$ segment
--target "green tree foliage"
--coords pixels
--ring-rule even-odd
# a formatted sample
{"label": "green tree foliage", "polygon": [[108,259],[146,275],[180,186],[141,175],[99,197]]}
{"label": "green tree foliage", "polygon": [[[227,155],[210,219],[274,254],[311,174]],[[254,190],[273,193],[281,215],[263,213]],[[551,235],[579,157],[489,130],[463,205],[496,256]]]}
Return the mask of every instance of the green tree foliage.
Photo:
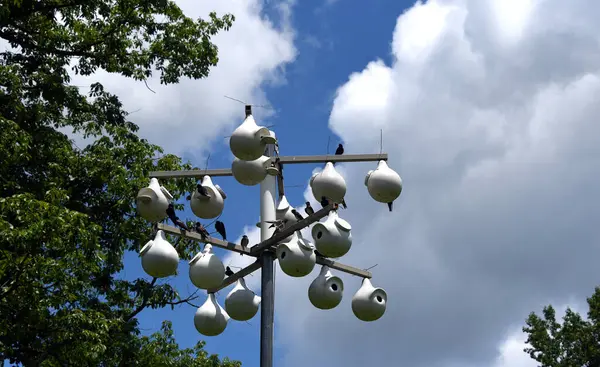
{"label": "green tree foliage", "polygon": [[[123,267],[123,256],[128,251],[138,251],[152,235],[151,226],[136,214],[134,199],[138,189],[147,185],[149,171],[191,168],[174,155],[163,155],[161,148],[136,136],[137,126],[130,121],[118,98],[96,83],[85,89],[70,85],[69,69],[80,75],[90,75],[99,69],[144,81],[154,72],[160,74],[161,84],[177,83],[181,77],[203,78],[217,62],[217,50],[210,37],[231,27],[233,16],[211,14],[207,20],[187,18],[173,1],[164,0],[0,0],[0,38],[11,44],[11,49],[0,50],[0,360],[28,366],[236,366],[240,363],[206,356],[201,342],[194,349],[178,349],[169,322],[150,337],[141,336],[136,316],[145,309],[171,307],[191,301],[168,285],[152,280],[125,281],[115,277]],[[177,200],[194,185],[189,180],[177,180],[164,183]],[[72,129],[94,142],[85,147],[77,147],[62,131]],[[199,249],[195,243],[180,242],[177,247],[182,258],[188,258]]]}
{"label": "green tree foliage", "polygon": [[550,305],[544,308],[542,317],[531,312],[522,331],[528,334],[527,343],[531,346],[523,350],[543,367],[600,367],[600,287],[596,287],[594,294],[587,301],[589,308],[586,320],[568,307],[561,323],[557,322],[554,308]]}

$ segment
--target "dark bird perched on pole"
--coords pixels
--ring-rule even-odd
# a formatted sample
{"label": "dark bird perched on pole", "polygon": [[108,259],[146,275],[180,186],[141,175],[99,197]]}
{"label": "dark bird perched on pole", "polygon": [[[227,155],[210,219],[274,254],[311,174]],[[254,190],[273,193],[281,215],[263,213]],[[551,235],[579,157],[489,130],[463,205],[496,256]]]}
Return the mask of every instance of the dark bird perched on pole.
{"label": "dark bird perched on pole", "polygon": [[285,225],[288,221],[288,219],[284,219],[280,220],[272,221],[267,221],[267,223],[271,223],[271,225],[267,228],[271,228],[275,227],[273,234],[274,235],[276,234],[285,228]]}
{"label": "dark bird perched on pole", "polygon": [[179,219],[176,215],[174,207],[172,203],[171,202],[166,210],[166,213],[169,218],[174,224],[175,225],[184,230],[189,231],[188,227],[186,226],[184,222]]}
{"label": "dark bird perched on pole", "polygon": [[229,277],[230,276],[234,275],[234,272],[229,268],[231,267],[227,266],[225,271],[225,275]]}
{"label": "dark bird perched on pole", "polygon": [[267,223],[271,223],[271,225],[267,228],[272,228],[274,227],[279,228],[283,228],[288,221],[288,219],[283,219],[281,220],[271,221],[267,221]]}
{"label": "dark bird perched on pole", "polygon": [[346,199],[342,199],[341,203],[340,203],[344,209],[347,209],[347,206],[345,200]]}
{"label": "dark bird perched on pole", "polygon": [[311,215],[315,213],[315,212],[310,203],[310,202],[307,201],[306,204],[305,213],[310,216]]}
{"label": "dark bird perched on pole", "polygon": [[249,244],[249,239],[245,233],[242,237],[240,244],[242,248],[247,249],[247,248]]}
{"label": "dark bird perched on pole", "polygon": [[323,208],[329,205],[329,201],[328,200],[324,195],[321,199],[320,203]]}
{"label": "dark bird perched on pole", "polygon": [[[335,155],[342,155],[344,152],[344,148],[342,144],[340,143],[337,148],[335,152]],[[333,165],[335,165],[335,162],[332,162]]]}
{"label": "dark bird perched on pole", "polygon": [[224,223],[220,221],[216,221],[215,226],[216,231],[222,236],[223,240],[227,241],[226,240],[226,231]]}
{"label": "dark bird perched on pole", "polygon": [[393,202],[388,202],[390,203],[387,203],[389,210],[389,212],[392,212],[393,204]]}
{"label": "dark bird perched on pole", "polygon": [[304,219],[301,215],[296,209],[292,209],[291,211],[292,213],[298,221],[300,221]]}
{"label": "dark bird perched on pole", "polygon": [[194,230],[201,235],[202,238],[205,239],[210,236],[209,232],[206,229],[200,222],[196,222],[194,226]]}

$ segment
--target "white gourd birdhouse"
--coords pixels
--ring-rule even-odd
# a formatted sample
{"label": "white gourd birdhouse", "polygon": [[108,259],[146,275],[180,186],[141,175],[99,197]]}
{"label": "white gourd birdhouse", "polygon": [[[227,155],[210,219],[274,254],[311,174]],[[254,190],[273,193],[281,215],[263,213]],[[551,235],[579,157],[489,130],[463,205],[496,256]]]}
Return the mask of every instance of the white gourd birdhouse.
{"label": "white gourd birdhouse", "polygon": [[349,251],[352,244],[351,226],[348,222],[341,218],[339,216],[336,211],[331,211],[325,221],[315,223],[311,231],[315,246],[318,252],[327,257],[337,258],[343,256]]}
{"label": "white gourd birdhouse", "polygon": [[179,260],[179,256],[176,250],[166,239],[165,233],[161,230],[158,230],[154,239],[149,241],[140,251],[142,266],[145,272],[152,277],[161,278],[175,275]]}
{"label": "white gourd birdhouse", "polygon": [[253,186],[258,184],[264,180],[268,173],[268,168],[272,165],[269,157],[263,155],[255,160],[249,161],[241,160],[235,157],[232,163],[232,173],[235,179],[240,183],[247,186]]}
{"label": "white gourd birdhouse", "polygon": [[221,334],[225,329],[230,318],[226,311],[218,304],[214,294],[211,293],[203,305],[198,308],[194,316],[194,325],[198,332],[206,336],[215,336]]}
{"label": "white gourd birdhouse", "polygon": [[[284,229],[297,222],[296,218],[292,212],[293,207],[289,203],[285,196],[282,196],[280,200],[276,209],[276,220],[288,220],[283,227]],[[281,242],[288,242],[293,237],[290,235]]]}
{"label": "white gourd birdhouse", "polygon": [[368,322],[377,320],[382,317],[386,310],[387,294],[382,288],[375,288],[368,278],[364,278],[361,286],[352,299],[352,308],[353,312],[358,319]]}
{"label": "white gourd birdhouse", "polygon": [[279,264],[283,272],[292,277],[302,277],[310,274],[314,268],[316,261],[316,255],[309,242],[299,237],[296,231],[292,236],[291,240],[287,242],[279,244],[276,251],[276,255],[279,261]]}
{"label": "white gourd birdhouse", "polygon": [[210,289],[219,286],[222,282],[225,276],[225,268],[222,262],[212,251],[212,245],[206,244],[203,251],[195,255],[189,262],[189,277],[194,286],[201,289]]}
{"label": "white gourd birdhouse", "polygon": [[346,193],[346,183],[344,179],[337,171],[332,162],[327,162],[324,169],[320,172],[313,175],[310,180],[310,184],[313,195],[319,203],[323,196],[339,204],[343,199]]}
{"label": "white gourd birdhouse", "polygon": [[136,204],[137,212],[145,219],[151,222],[158,222],[162,220],[167,216],[166,211],[170,202],[173,198],[171,194],[162,186],[161,186],[156,178],[151,178],[149,186],[139,190],[136,199]]}
{"label": "white gourd birdhouse", "polygon": [[391,203],[400,196],[402,189],[402,180],[398,173],[397,173],[389,167],[385,161],[380,160],[376,169],[368,172],[365,179],[365,184],[371,197],[378,202],[385,203]]}
{"label": "white gourd birdhouse", "polygon": [[223,191],[218,185],[214,185],[211,179],[207,174],[202,179],[201,184],[206,190],[208,196],[202,195],[196,188],[191,195],[190,205],[193,213],[200,218],[207,219],[215,218],[222,213],[224,206],[224,200],[226,196]]}
{"label": "white gourd birdhouse", "polygon": [[246,286],[244,279],[240,278],[233,289],[229,293],[226,297],[225,302],[225,309],[231,318],[238,321],[248,321],[256,315],[262,298],[258,296]]}
{"label": "white gourd birdhouse", "polygon": [[246,117],[243,123],[234,130],[230,138],[230,149],[234,156],[241,160],[248,161],[254,161],[262,156],[267,144],[275,144],[276,140],[269,129],[257,125],[251,111],[250,106],[246,106]]}
{"label": "white gourd birdhouse", "polygon": [[308,296],[311,303],[317,308],[325,310],[334,308],[342,301],[344,285],[342,279],[332,275],[328,267],[327,266],[323,266],[318,276],[310,285],[308,291]]}

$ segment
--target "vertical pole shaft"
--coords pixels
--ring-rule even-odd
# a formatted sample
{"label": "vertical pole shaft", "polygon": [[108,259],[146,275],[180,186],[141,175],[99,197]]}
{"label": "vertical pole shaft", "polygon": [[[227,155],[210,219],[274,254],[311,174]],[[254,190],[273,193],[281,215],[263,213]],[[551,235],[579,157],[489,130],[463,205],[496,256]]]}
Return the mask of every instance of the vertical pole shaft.
{"label": "vertical pole shaft", "polygon": [[[261,340],[260,347],[260,367],[273,367],[274,314],[274,253],[266,249],[261,255],[261,263],[262,267],[261,272],[261,327],[260,336]],[[268,175],[260,184],[260,192],[261,198],[260,205],[261,227],[261,242],[271,237],[275,228],[268,228],[271,224],[266,221],[276,221],[276,188],[277,182],[275,176]],[[268,150],[269,157],[273,154],[273,147],[269,145]]]}

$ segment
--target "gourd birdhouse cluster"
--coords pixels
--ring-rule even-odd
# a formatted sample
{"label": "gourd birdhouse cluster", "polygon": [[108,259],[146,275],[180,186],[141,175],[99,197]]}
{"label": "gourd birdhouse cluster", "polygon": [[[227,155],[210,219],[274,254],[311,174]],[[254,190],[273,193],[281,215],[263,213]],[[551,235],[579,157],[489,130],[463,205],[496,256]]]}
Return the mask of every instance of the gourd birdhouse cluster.
{"label": "gourd birdhouse cluster", "polygon": [[236,158],[245,161],[253,161],[258,159],[262,156],[267,144],[276,144],[276,139],[273,133],[269,129],[257,125],[251,111],[250,106],[246,106],[246,118],[240,126],[234,130],[229,141],[231,151]]}
{"label": "gourd birdhouse cluster", "polygon": [[232,166],[232,173],[235,179],[240,183],[247,186],[253,186],[258,184],[263,181],[268,174],[272,174],[276,175],[278,171],[273,169],[270,162],[271,162],[269,157],[263,155],[257,159],[250,161],[245,161],[235,157]]}
{"label": "gourd birdhouse cluster", "polygon": [[338,203],[342,202],[346,193],[346,183],[344,179],[337,171],[332,162],[327,162],[324,169],[320,172],[313,174],[310,180],[310,185],[314,198],[320,202],[323,197]]}
{"label": "gourd birdhouse cluster", "polygon": [[173,198],[171,194],[162,186],[161,186],[156,178],[151,178],[149,186],[145,188],[140,189],[136,198],[136,204],[137,212],[145,219],[151,222],[158,222],[167,217],[166,211],[170,202]]}
{"label": "gourd birdhouse cluster", "polygon": [[189,262],[189,277],[194,286],[201,289],[209,289],[217,287],[222,283],[225,275],[225,269],[223,264],[219,258],[212,252],[212,245],[206,244],[203,251],[195,255]]}
{"label": "gourd birdhouse cluster", "polygon": [[[213,245],[240,252],[250,256],[260,257],[262,249],[274,252],[282,272],[291,277],[304,277],[312,273],[317,263],[323,266],[308,288],[308,298],[313,306],[322,310],[331,310],[343,301],[344,281],[331,272],[335,269],[364,277],[361,286],[351,299],[352,312],[360,320],[368,322],[379,320],[386,311],[387,293],[371,284],[370,273],[331,261],[347,254],[353,245],[351,224],[340,217],[339,206],[334,204],[330,213],[307,206],[304,211],[314,224],[309,227],[313,243],[304,238],[298,223],[304,217],[290,203],[282,191],[275,209],[267,205],[261,212],[262,228],[275,228],[277,238],[264,241],[257,251],[244,251],[227,242],[223,223],[215,220],[215,227],[224,240],[212,238],[206,229],[197,221],[192,230],[174,214],[174,196],[155,178],[151,178],[148,186],[139,190],[136,197],[136,209],[139,215],[150,222],[157,223],[168,218],[181,229],[175,230],[159,225],[153,239],[147,242],[140,251],[142,268],[150,277],[165,278],[176,274],[180,258],[177,250],[167,239],[165,232],[206,242],[204,248],[189,261],[189,279],[194,286],[207,292],[207,299],[196,311],[193,318],[196,330],[204,336],[216,336],[224,331],[230,319],[247,322],[256,315],[262,302],[268,300],[266,293],[262,293],[264,300],[248,287],[244,278],[233,274],[213,251]],[[340,204],[346,209],[345,198],[348,189],[345,179],[337,170],[333,162],[379,160],[376,169],[367,172],[364,182],[370,196],[377,202],[386,203],[391,211],[393,202],[402,194],[402,179],[386,162],[388,156],[352,157],[344,154],[344,147],[340,143],[334,156],[304,158],[279,156],[279,145],[274,132],[256,123],[250,106],[246,106],[245,119],[230,135],[229,145],[234,157],[231,166],[231,174],[218,170],[212,172],[213,176],[231,175],[242,185],[253,186],[266,182],[261,188],[261,199],[270,204],[275,196],[275,181],[264,181],[271,176],[278,176],[279,189],[283,188],[283,164],[325,162],[324,168],[310,177],[309,185],[313,196],[324,207],[329,203]],[[223,212],[227,196],[221,187],[213,182],[209,171],[173,175],[172,177],[201,177],[188,198],[192,214],[201,219],[218,219]],[[214,293],[236,282],[224,301],[224,307],[220,306]],[[239,244],[243,248],[248,245],[248,238],[244,237],[245,243]],[[287,231],[284,239],[276,232]],[[170,177],[163,172],[156,177]],[[273,150],[265,148],[274,144]],[[290,231],[290,226],[295,226],[295,231]],[[198,232],[191,237],[188,232]],[[253,269],[259,268],[255,262]]]}
{"label": "gourd birdhouse cluster", "polygon": [[152,277],[162,278],[177,274],[176,273],[179,260],[179,256],[176,250],[167,240],[164,231],[158,230],[154,239],[149,241],[140,251],[142,266],[145,272]]}
{"label": "gourd birdhouse cluster", "polygon": [[204,304],[198,308],[194,316],[194,325],[198,332],[206,336],[215,336],[221,334],[225,329],[230,318],[226,311],[219,305],[213,293],[207,295],[208,296]]}
{"label": "gourd birdhouse cluster", "polygon": [[342,300],[344,287],[342,279],[336,276],[333,276],[327,266],[323,266],[317,278],[310,284],[308,291],[308,296],[311,303],[317,308],[325,310],[331,309],[337,306]]}
{"label": "gourd birdhouse cluster", "polygon": [[338,258],[345,255],[349,251],[352,244],[351,227],[349,223],[341,218],[336,211],[331,211],[324,222],[318,222],[314,224],[311,233],[317,250],[325,256],[333,258]]}
{"label": "gourd birdhouse cluster", "polygon": [[289,241],[284,243],[279,244],[276,250],[276,255],[280,266],[283,272],[288,275],[294,277],[302,277],[308,275],[313,269],[316,263],[316,255],[313,248],[308,241],[300,237],[299,232],[295,232]]}
{"label": "gourd birdhouse cluster", "polygon": [[261,298],[248,288],[243,278],[240,278],[234,287],[227,296],[225,300],[225,309],[231,318],[238,321],[245,321],[249,320],[255,316],[258,310],[260,304]]}
{"label": "gourd birdhouse cluster", "polygon": [[376,169],[368,172],[365,178],[365,184],[371,197],[375,200],[382,203],[386,203],[390,205],[390,212],[391,210],[391,204],[400,196],[402,189],[402,181],[399,175],[389,167],[385,161],[380,160]]}
{"label": "gourd birdhouse cluster", "polygon": [[[201,183],[198,185],[202,186],[192,192],[190,204],[192,211],[197,217],[205,219],[214,219],[222,213],[226,196],[224,192],[219,186],[214,184],[209,176],[205,175],[202,179]],[[202,192],[199,191],[200,188]]]}
{"label": "gourd birdhouse cluster", "polygon": [[357,318],[363,321],[368,321],[366,322],[374,321],[382,317],[386,309],[387,293],[381,288],[375,288],[369,279],[365,278],[362,283],[362,285],[355,294],[351,303],[353,312]]}

